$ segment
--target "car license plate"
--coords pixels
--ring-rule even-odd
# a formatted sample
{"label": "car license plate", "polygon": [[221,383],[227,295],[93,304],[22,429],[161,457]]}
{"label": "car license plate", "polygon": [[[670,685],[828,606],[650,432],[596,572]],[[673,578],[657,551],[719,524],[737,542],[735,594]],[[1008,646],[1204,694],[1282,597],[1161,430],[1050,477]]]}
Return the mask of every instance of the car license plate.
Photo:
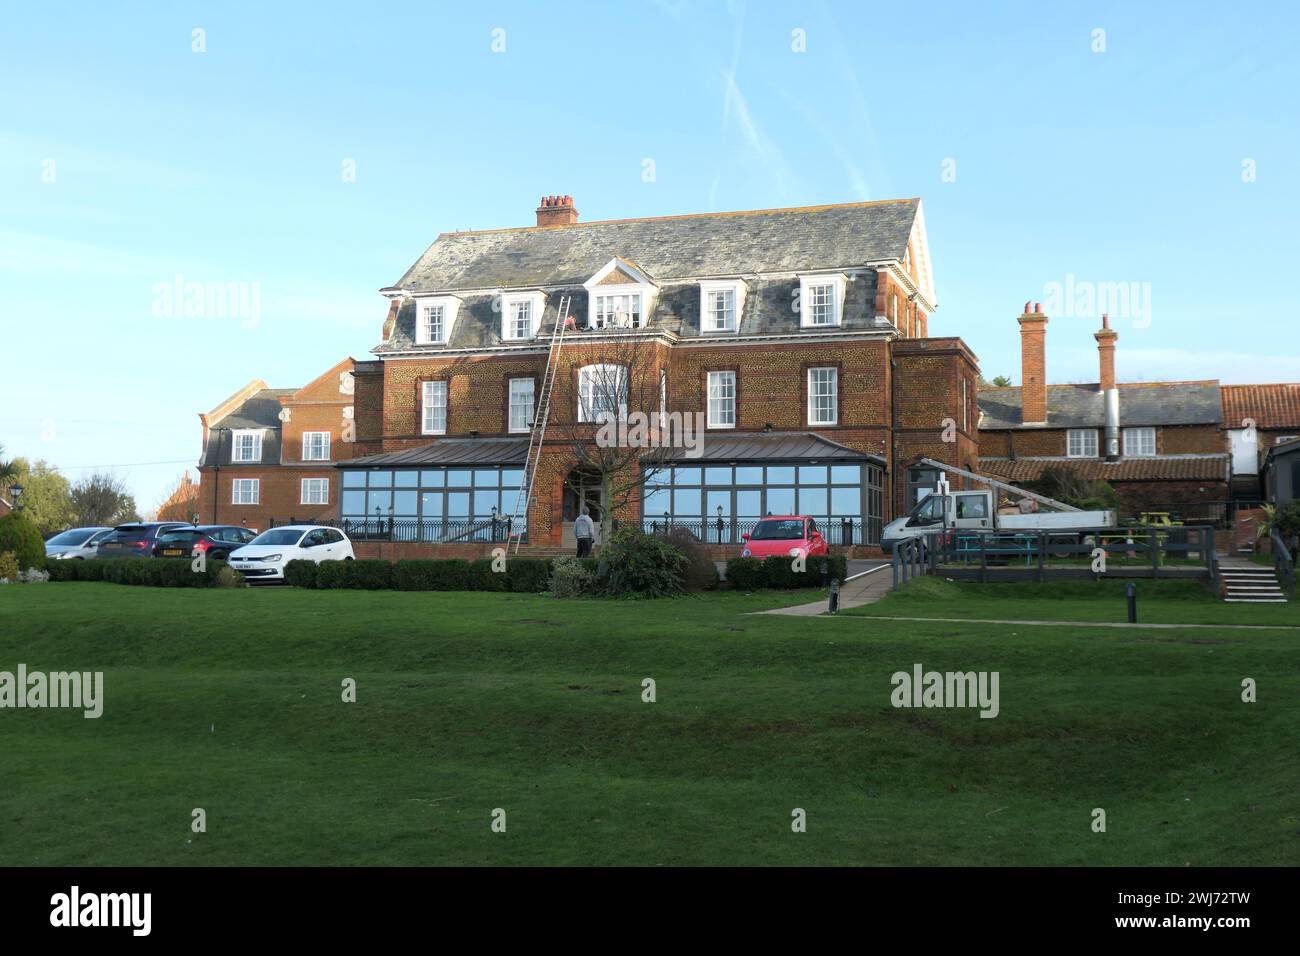
{"label": "car license plate", "polygon": [[179,549],[164,549],[163,554],[169,556],[179,556],[183,555],[183,551]]}

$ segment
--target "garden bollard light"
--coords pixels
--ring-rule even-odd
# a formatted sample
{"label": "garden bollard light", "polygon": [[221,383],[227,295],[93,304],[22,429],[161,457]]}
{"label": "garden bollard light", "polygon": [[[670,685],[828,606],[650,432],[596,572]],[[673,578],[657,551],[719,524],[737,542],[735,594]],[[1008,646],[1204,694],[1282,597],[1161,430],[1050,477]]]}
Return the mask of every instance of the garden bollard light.
{"label": "garden bollard light", "polygon": [[837,577],[830,582],[829,608],[828,609],[829,613],[833,615],[837,613],[839,600],[839,594],[840,582]]}
{"label": "garden bollard light", "polygon": [[1128,623],[1137,623],[1136,588],[1134,583],[1130,582],[1127,586],[1126,591],[1127,599]]}

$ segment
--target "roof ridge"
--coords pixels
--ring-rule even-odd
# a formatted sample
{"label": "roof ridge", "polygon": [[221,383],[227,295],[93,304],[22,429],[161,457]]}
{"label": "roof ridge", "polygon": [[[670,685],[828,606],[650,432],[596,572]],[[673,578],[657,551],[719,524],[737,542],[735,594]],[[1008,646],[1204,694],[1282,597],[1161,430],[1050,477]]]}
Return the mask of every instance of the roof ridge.
{"label": "roof ridge", "polygon": [[922,202],[920,197],[903,198],[845,203],[829,203],[805,206],[779,207],[745,210],[729,210],[713,212],[625,218],[604,220],[581,221],[570,224],[551,226],[519,226],[477,230],[459,230],[438,233],[438,238],[449,236],[480,235],[510,232],[541,232],[570,229],[587,226],[723,217],[799,212],[817,212],[834,209],[861,208],[884,205]]}

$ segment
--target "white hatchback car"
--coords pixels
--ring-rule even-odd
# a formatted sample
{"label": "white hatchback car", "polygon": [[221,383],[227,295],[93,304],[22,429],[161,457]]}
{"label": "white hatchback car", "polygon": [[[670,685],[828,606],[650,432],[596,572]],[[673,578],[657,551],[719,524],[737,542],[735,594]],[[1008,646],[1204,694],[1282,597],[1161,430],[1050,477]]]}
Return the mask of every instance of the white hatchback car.
{"label": "white hatchback car", "polygon": [[317,563],[327,560],[353,560],[355,556],[350,540],[338,529],[326,526],[293,525],[269,529],[247,544],[231,552],[228,564],[251,581],[284,581],[284,566],[291,560],[309,560]]}
{"label": "white hatchback car", "polygon": [[88,527],[68,530],[56,535],[45,542],[46,557],[61,560],[83,559],[95,557],[98,543],[112,533],[114,529],[106,527]]}

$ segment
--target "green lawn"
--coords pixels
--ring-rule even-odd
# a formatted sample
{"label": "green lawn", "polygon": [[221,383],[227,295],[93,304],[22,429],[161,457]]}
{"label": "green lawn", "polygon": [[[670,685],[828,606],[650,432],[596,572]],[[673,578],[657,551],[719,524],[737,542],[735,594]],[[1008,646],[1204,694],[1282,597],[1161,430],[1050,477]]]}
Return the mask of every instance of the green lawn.
{"label": "green lawn", "polygon": [[[978,583],[943,579],[941,571],[938,576],[917,578],[879,602],[844,612],[852,615],[979,619],[1127,622],[1126,580],[1083,581]],[[1139,623],[1212,624],[1256,625],[1300,628],[1300,596],[1285,604],[1242,605],[1223,602],[1201,581],[1135,580]],[[1300,629],[1293,639],[1300,644]]]}
{"label": "green lawn", "polygon": [[[99,721],[72,711],[0,709],[0,863],[9,864],[1284,864],[1300,862],[1300,635],[1284,631],[1135,631],[779,617],[745,612],[809,599],[809,594],[724,595],[649,602],[562,601],[525,595],[273,590],[165,590],[90,583],[0,586],[0,670],[104,670],[106,702]],[[894,709],[889,676],[918,662],[937,670],[999,670],[1001,716],[987,721],[972,710]],[[986,597],[988,616],[1043,616],[1050,602],[1019,599]],[[1240,681],[1249,675],[1259,682],[1259,704],[1240,703]],[[340,681],[357,679],[358,703],[341,703]],[[807,810],[808,833],[791,833],[791,809]],[[207,833],[189,832],[194,807],[207,810]],[[657,680],[657,703],[640,701],[645,676]],[[508,811],[506,834],[489,830],[497,806]],[[1096,806],[1108,812],[1107,833],[1089,829]]]}

